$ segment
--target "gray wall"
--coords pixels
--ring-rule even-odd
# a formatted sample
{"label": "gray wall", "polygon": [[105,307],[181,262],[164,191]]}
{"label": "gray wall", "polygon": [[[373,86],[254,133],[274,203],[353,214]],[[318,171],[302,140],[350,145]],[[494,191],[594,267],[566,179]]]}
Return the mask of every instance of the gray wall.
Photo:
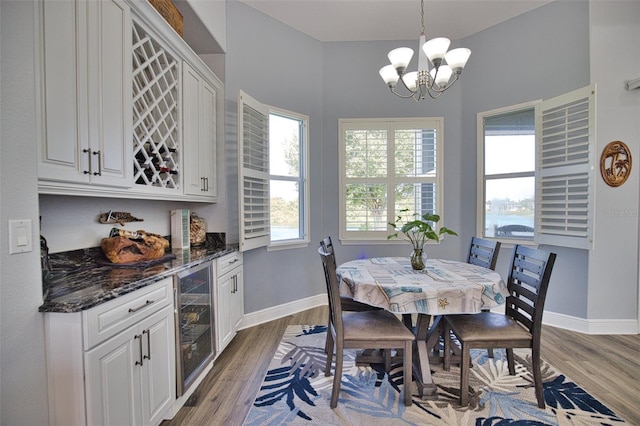
{"label": "gray wall", "polygon": [[35,82],[34,17],[33,2],[19,1],[1,1],[0,6],[0,50],[2,54],[0,62],[0,119],[0,158],[2,177],[0,181],[0,239],[2,248],[0,257],[0,425],[41,425],[48,424],[43,315],[38,312],[38,307],[42,302],[38,246],[34,243],[35,251],[10,255],[8,249],[8,219],[31,219],[35,231],[33,237],[37,236],[38,210],[36,159],[36,144],[37,140]]}
{"label": "gray wall", "polygon": [[[229,1],[227,5],[227,44],[225,93],[227,156],[228,164],[237,164],[237,102],[239,88],[260,102],[309,116],[309,126],[310,172],[312,209],[310,218],[312,239],[316,241],[321,233],[322,201],[322,174],[320,166],[323,155],[322,130],[323,83],[322,74],[323,53],[322,44],[236,1]],[[306,249],[275,251],[269,252],[264,248],[244,252],[244,263],[248,266],[244,271],[245,293],[245,312],[249,313],[322,293],[324,285],[320,278],[320,267],[314,247]],[[238,218],[237,195],[237,171],[230,166],[227,173],[228,192],[229,241],[237,241]]]}
{"label": "gray wall", "polygon": [[[471,48],[472,56],[460,82],[438,99],[415,102],[394,97],[378,75],[378,69],[387,63],[387,52],[394,47],[407,46],[417,49],[418,41],[388,42],[319,43],[235,1],[228,2],[226,73],[228,142],[235,149],[236,106],[237,90],[241,88],[265,103],[309,114],[311,122],[311,244],[307,249],[267,252],[265,248],[245,252],[245,312],[250,313],[321,293],[323,289],[316,251],[317,241],[325,235],[333,236],[339,262],[364,256],[391,255],[406,255],[406,247],[394,245],[342,245],[338,240],[338,118],[425,117],[440,116],[445,118],[444,209],[444,225],[460,232],[459,238],[447,238],[440,246],[429,246],[429,256],[462,259],[470,237],[476,233],[476,113],[491,109],[558,95],[589,84],[589,36],[588,3],[584,1],[556,2],[462,40],[459,45]],[[564,284],[551,287],[548,308],[569,315],[586,317],[587,252],[553,247],[561,255],[553,279]],[[506,271],[511,246],[506,246],[500,260],[500,271]],[[293,57],[292,52],[297,52],[283,73],[282,57]],[[236,207],[230,203],[229,217],[234,216]]]}
{"label": "gray wall", "polygon": [[[541,99],[548,99],[581,87],[589,85],[589,10],[587,1],[561,1],[555,2],[495,26],[465,39],[461,42],[472,50],[470,62],[463,75],[462,134],[464,156],[461,165],[462,181],[466,183],[462,190],[462,221],[465,235],[475,233],[476,213],[476,184],[477,160],[476,151],[476,115],[480,112]],[[555,247],[540,247],[558,253],[547,300],[546,310],[583,318],[587,317],[587,273],[588,251]],[[497,270],[507,271],[511,247],[503,244]]]}

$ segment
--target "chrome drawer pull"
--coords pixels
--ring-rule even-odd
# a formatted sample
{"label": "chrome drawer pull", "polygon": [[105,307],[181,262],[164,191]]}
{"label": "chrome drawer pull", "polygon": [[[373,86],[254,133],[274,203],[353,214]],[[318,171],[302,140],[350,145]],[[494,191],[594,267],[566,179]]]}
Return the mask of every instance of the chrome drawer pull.
{"label": "chrome drawer pull", "polygon": [[128,312],[131,313],[136,312],[149,305],[155,302],[154,300],[147,300],[145,304],[140,306],[136,308],[129,308]]}
{"label": "chrome drawer pull", "polygon": [[146,334],[147,334],[147,355],[143,356],[143,359],[146,359],[150,360],[151,359],[150,354],[151,349],[150,338],[150,330],[148,329],[143,331],[143,335]]}
{"label": "chrome drawer pull", "polygon": [[142,339],[142,335],[136,335],[135,334],[134,339],[139,339],[139,346],[140,360],[135,362],[135,365],[139,365],[142,366],[143,364],[143,349],[142,344],[143,346]]}

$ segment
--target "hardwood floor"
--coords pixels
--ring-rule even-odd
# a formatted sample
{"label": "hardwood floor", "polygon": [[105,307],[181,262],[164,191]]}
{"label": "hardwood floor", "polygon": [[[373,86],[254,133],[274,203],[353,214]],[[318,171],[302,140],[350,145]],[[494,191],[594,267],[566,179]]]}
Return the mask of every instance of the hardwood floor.
{"label": "hardwood floor", "polygon": [[[196,391],[197,398],[193,405],[183,407],[172,420],[163,422],[161,426],[186,425],[223,425],[228,426],[241,425],[251,406],[286,327],[291,324],[326,324],[327,314],[326,306],[312,309],[240,331],[234,339],[215,362],[213,368]],[[640,335],[587,335],[551,327],[543,326],[542,357],[631,424],[640,426],[640,358],[638,354],[640,347]]]}

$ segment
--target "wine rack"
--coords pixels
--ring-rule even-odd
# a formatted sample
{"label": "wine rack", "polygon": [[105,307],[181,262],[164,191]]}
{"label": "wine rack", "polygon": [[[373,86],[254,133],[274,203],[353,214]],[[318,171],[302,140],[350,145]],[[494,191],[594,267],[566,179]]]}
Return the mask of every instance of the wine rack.
{"label": "wine rack", "polygon": [[179,114],[179,60],[140,25],[134,21],[133,28],[133,97],[134,181],[136,185],[173,189],[180,189]]}

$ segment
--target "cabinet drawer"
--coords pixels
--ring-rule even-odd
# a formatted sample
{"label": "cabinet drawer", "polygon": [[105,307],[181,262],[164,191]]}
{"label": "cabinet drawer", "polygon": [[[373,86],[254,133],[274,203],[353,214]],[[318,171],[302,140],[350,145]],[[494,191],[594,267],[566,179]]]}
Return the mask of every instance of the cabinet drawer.
{"label": "cabinet drawer", "polygon": [[240,252],[233,252],[217,259],[217,277],[220,277],[234,268],[243,264],[243,254]]}
{"label": "cabinet drawer", "polygon": [[158,282],[83,312],[85,327],[83,331],[84,337],[84,349],[87,350],[96,345],[115,335],[169,304],[173,302],[173,279],[169,277]]}

